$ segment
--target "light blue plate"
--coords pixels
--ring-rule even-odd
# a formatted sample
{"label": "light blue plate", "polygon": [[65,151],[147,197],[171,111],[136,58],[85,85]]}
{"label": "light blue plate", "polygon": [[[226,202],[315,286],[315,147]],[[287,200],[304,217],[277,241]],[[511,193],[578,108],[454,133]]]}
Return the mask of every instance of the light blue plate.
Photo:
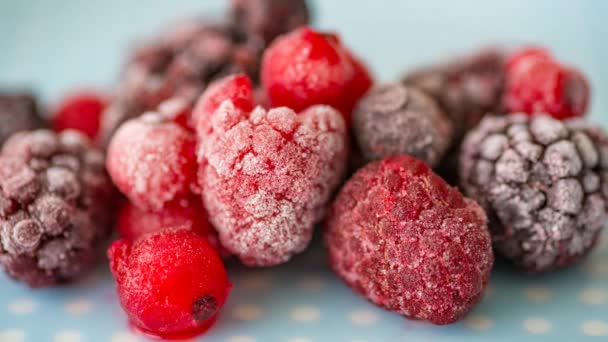
{"label": "light blue plate", "polygon": [[[217,323],[202,340],[227,342],[410,341],[534,341],[538,340],[575,341],[587,338],[608,341],[608,244],[606,239],[585,261],[569,269],[544,276],[525,276],[504,265],[497,265],[486,298],[464,321],[447,327],[438,327],[408,320],[377,308],[354,294],[329,271],[322,248],[318,244],[285,266],[269,269],[245,269],[235,264],[228,266],[235,288]],[[366,1],[328,0],[315,2],[318,27],[339,30],[346,41],[369,62],[380,79],[391,80],[406,68],[487,43],[502,42],[512,43],[537,42],[552,48],[559,57],[580,67],[590,75],[594,91],[591,120],[608,125],[608,24],[608,1],[507,1],[499,2],[463,0],[459,1]],[[110,86],[115,79],[127,45],[136,37],[152,32],[173,19],[198,13],[218,14],[224,3],[218,0],[77,1],[1,0],[0,10],[0,86],[21,85],[34,87],[50,104],[67,90],[77,85]],[[73,286],[32,291],[0,275],[0,342],[29,341],[108,341],[117,342],[144,341],[143,337],[130,333],[115,295],[113,284],[105,263]]]}

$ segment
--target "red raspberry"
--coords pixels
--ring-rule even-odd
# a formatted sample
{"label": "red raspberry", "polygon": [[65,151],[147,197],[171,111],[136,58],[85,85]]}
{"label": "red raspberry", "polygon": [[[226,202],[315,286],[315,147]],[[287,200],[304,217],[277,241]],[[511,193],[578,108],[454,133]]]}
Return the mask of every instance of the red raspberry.
{"label": "red raspberry", "polygon": [[202,95],[195,106],[192,116],[193,124],[197,130],[205,131],[210,117],[221,104],[224,100],[231,100],[235,107],[245,112],[249,112],[253,110],[255,103],[253,85],[248,76],[244,74],[231,75],[212,83]]}
{"label": "red raspberry", "polygon": [[203,199],[213,225],[217,228],[223,246],[240,258],[243,263],[254,266],[269,266],[286,262],[291,256],[304,250],[310,241],[313,230],[313,224],[321,218],[325,203],[342,178],[347,155],[347,131],[341,115],[329,106],[314,106],[299,114],[288,108],[278,108],[267,111],[259,107],[248,113],[236,109],[232,102],[226,100],[211,117],[210,130],[200,138],[199,157],[201,163],[199,179],[203,192]]}
{"label": "red raspberry", "polygon": [[565,119],[584,115],[588,105],[590,94],[589,84],[583,75],[578,71],[565,66],[554,60],[548,53],[538,49],[530,49],[514,54],[507,62],[506,89],[503,101],[506,110],[510,112],[522,112],[530,114],[541,113],[547,113],[558,119]]}
{"label": "red raspberry", "polygon": [[106,164],[109,174],[120,191],[124,194],[136,205],[145,209],[158,210],[171,201],[182,199],[190,194],[196,183],[195,139],[193,134],[176,124],[167,120],[157,113],[149,113],[126,122],[118,130],[112,139],[108,148]]}
{"label": "red raspberry", "polygon": [[491,242],[484,212],[477,203],[462,196],[460,192],[448,185],[423,162],[407,155],[402,155],[370,163],[355,174],[341,190],[329,214],[326,224],[326,242],[328,247],[331,266],[348,285],[377,305],[411,318],[426,320],[435,324],[446,324],[454,322],[463,317],[481,298],[488,281],[493,261]]}
{"label": "red raspberry", "polygon": [[329,105],[341,111],[348,122],[355,103],[369,87],[371,78],[363,65],[356,60],[345,47],[341,45],[336,35],[319,32],[307,27],[304,27],[277,38],[263,55],[261,76],[262,83],[272,106],[286,106],[296,111],[301,111],[312,105],[319,104]]}
{"label": "red raspberry", "polygon": [[52,124],[55,131],[62,131],[68,129],[75,129],[82,132],[93,140],[97,138],[99,132],[101,116],[107,105],[107,99],[103,96],[94,92],[78,92],[71,94],[62,101],[56,110],[54,115]]}
{"label": "red raspberry", "polygon": [[121,305],[126,312],[132,325],[146,333],[165,338],[186,338],[203,332],[211,326],[226,300],[231,286],[221,260],[212,246],[204,238],[188,229],[179,229],[152,233],[132,243],[125,240],[120,240],[113,243],[107,251],[111,270],[114,276]]}

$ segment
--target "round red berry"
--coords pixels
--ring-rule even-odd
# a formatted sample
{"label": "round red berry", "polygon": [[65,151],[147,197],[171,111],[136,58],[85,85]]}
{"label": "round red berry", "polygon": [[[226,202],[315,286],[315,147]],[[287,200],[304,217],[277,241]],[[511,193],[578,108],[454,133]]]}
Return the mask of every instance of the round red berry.
{"label": "round red berry", "polygon": [[226,300],[231,286],[224,266],[216,251],[205,238],[188,229],[176,229],[149,234],[132,243],[125,240],[114,242],[107,251],[111,270],[114,276],[121,305],[127,314],[131,324],[145,333],[165,338],[185,338],[203,332],[210,327]]}
{"label": "round red berry", "polygon": [[370,163],[355,174],[341,190],[328,216],[325,237],[329,251],[330,265],[348,285],[377,305],[411,318],[419,319],[438,324],[452,323],[463,317],[481,298],[488,281],[493,261],[491,242],[484,212],[479,205],[448,185],[423,162],[407,155],[402,155]]}
{"label": "round red berry", "polygon": [[506,78],[506,87],[503,102],[505,109],[510,112],[523,112],[528,114],[547,113],[558,119],[565,119],[584,115],[587,109],[590,95],[590,88],[587,80],[579,71],[565,66],[552,58],[547,52],[537,49],[530,49],[516,53],[507,61]]}
{"label": "round red berry", "polygon": [[369,74],[361,64],[341,44],[336,35],[319,32],[307,27],[303,27],[277,38],[264,54],[262,62],[261,81],[272,106],[286,106],[296,111],[301,111],[312,105],[320,104],[329,105],[341,111],[347,121],[357,100],[371,85]]}
{"label": "round red berry", "polygon": [[78,92],[68,96],[61,102],[53,116],[52,123],[54,130],[61,131],[68,129],[74,129],[82,132],[93,140],[98,136],[100,125],[101,116],[107,104],[107,99],[103,96],[94,92]]}
{"label": "round red berry", "polygon": [[196,179],[195,140],[194,135],[176,123],[168,121],[160,115],[155,113],[148,113],[138,118],[128,121],[121,126],[112,139],[108,148],[106,164],[109,174],[120,191],[124,194],[137,206],[151,210],[158,210],[171,201],[182,199],[190,194],[195,189]]}

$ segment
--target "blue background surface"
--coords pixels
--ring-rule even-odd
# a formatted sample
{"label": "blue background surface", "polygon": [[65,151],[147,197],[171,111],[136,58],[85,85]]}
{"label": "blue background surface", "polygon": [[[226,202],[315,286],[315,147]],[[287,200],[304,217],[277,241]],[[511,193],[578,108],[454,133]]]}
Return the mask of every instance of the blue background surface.
{"label": "blue background surface", "polygon": [[[288,264],[277,268],[248,270],[232,263],[229,268],[235,288],[218,322],[202,340],[233,342],[305,342],[328,341],[368,342],[383,341],[444,341],[535,340],[568,341],[585,339],[608,340],[608,244],[605,238],[598,248],[583,262],[567,270],[540,276],[525,276],[505,265],[497,264],[486,298],[463,322],[443,328],[409,320],[377,308],[354,294],[327,269],[323,251],[318,242],[306,253]],[[316,26],[326,29],[337,29],[349,45],[366,59],[380,80],[392,80],[408,68],[491,43],[520,44],[530,42],[546,45],[560,58],[583,69],[590,77],[594,89],[590,120],[608,126],[608,26],[608,2],[600,0],[578,1],[484,1],[480,0],[440,1],[412,1],[390,0],[369,1],[327,0],[314,2]],[[50,104],[66,91],[80,85],[110,87],[115,81],[127,47],[138,37],[143,37],[165,26],[176,18],[194,16],[201,13],[211,16],[221,13],[225,1],[215,0],[79,1],[0,0],[0,87],[32,87]],[[74,286],[32,291],[0,275],[0,342],[31,341],[55,341],[60,342],[93,341],[131,342],[145,339],[130,333],[117,300],[107,266],[102,264]]]}

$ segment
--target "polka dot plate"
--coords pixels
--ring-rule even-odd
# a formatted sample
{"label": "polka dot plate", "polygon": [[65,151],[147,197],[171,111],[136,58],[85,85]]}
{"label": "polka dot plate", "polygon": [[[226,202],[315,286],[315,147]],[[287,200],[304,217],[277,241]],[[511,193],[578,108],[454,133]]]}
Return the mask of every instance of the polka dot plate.
{"label": "polka dot plate", "polygon": [[[608,239],[604,239],[586,260],[566,270],[538,276],[523,275],[505,264],[497,263],[485,298],[463,321],[449,326],[434,326],[404,318],[376,307],[352,292],[327,268],[324,251],[318,241],[305,253],[286,265],[267,269],[247,269],[234,262],[228,266],[234,289],[215,326],[199,340],[213,342],[356,342],[413,341],[551,341],[608,340]],[[380,1],[313,1],[317,27],[340,30],[344,40],[366,59],[380,79],[394,79],[404,70],[450,53],[461,51],[490,42],[538,42],[552,48],[556,55],[580,67],[590,75],[594,92],[591,120],[608,125],[608,76],[605,65],[608,45],[599,43],[608,35],[608,25],[604,25],[608,2],[596,1],[513,0],[500,2],[479,0],[447,2],[439,0],[418,1],[386,0]],[[33,87],[49,103],[56,101],[64,91],[76,85],[110,86],[115,79],[127,47],[133,38],[147,34],[173,19],[198,13],[215,16],[225,4],[225,0],[147,0],[143,2],[115,0],[91,1],[2,0],[0,4],[0,32],[10,32],[0,36],[0,86],[19,85]],[[102,263],[77,283],[52,289],[30,290],[0,274],[0,342],[43,341],[68,342],[122,342],[145,341],[144,337],[130,331],[118,302],[106,263]]]}

